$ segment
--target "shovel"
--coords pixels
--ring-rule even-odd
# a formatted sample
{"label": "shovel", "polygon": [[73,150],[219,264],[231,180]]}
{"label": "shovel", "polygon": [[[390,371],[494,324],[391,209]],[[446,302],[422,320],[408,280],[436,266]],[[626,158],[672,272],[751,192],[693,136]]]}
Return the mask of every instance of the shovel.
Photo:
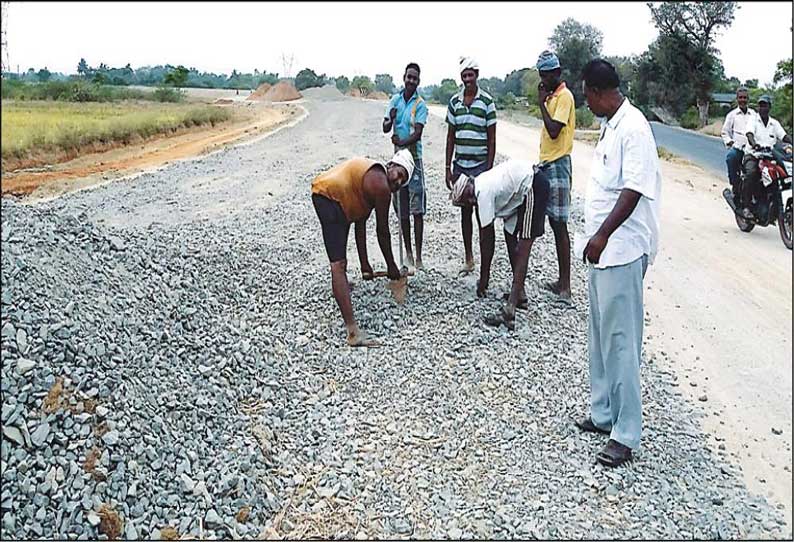
{"label": "shovel", "polygon": [[392,293],[395,300],[398,304],[403,304],[406,296],[407,288],[407,280],[408,270],[403,261],[403,238],[401,222],[399,190],[397,193],[397,211],[399,235],[398,243],[400,251],[400,269],[401,277],[396,280],[390,280],[387,286]]}

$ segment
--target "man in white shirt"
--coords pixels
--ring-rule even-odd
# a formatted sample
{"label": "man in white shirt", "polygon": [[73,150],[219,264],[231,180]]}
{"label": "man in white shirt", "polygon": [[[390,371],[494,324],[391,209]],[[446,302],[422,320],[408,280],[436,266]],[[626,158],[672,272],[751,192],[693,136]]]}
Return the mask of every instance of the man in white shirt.
{"label": "man in white shirt", "polygon": [[477,284],[477,297],[485,297],[490,278],[490,271],[495,242],[495,218],[501,218],[504,222],[504,235],[513,274],[513,282],[506,304],[498,315],[486,317],[485,323],[495,326],[503,324],[510,329],[514,329],[516,308],[527,308],[528,302],[524,286],[530,252],[534,239],[544,234],[545,211],[549,196],[549,182],[543,171],[537,171],[531,163],[520,160],[508,160],[472,178],[462,173],[452,187],[451,198],[455,206],[474,206],[480,233],[480,251],[481,255],[480,278]]}
{"label": "man in white shirt", "polygon": [[739,173],[747,141],[746,137],[747,127],[751,125],[756,115],[755,111],[748,107],[749,94],[746,87],[739,87],[736,92],[737,107],[728,113],[723,124],[721,135],[723,141],[728,150],[726,154],[726,162],[729,180],[734,194],[734,201],[738,200],[739,190]]}
{"label": "man in white shirt", "polygon": [[746,134],[748,144],[748,148],[743,161],[743,165],[745,173],[745,181],[742,187],[741,201],[742,207],[741,213],[744,218],[751,219],[753,215],[749,208],[753,197],[759,187],[760,173],[758,162],[758,151],[765,147],[771,148],[781,141],[791,143],[791,139],[777,120],[769,116],[769,111],[771,104],[771,97],[763,94],[758,101],[758,114],[748,126]]}
{"label": "man in white shirt", "polygon": [[659,201],[661,193],[661,178],[656,145],[651,129],[643,114],[620,93],[618,76],[614,66],[600,58],[587,63],[583,73],[583,88],[588,106],[595,115],[602,118],[601,136],[595,150],[585,205],[585,239],[578,242],[575,252],[590,263],[589,282],[589,324],[588,345],[591,387],[591,415],[575,424],[582,430],[610,434],[610,439],[595,459],[608,466],[615,467],[632,458],[632,450],[639,446],[642,424],[640,372],[643,323],[643,279],[648,265],[653,263],[657,250],[659,231]]}

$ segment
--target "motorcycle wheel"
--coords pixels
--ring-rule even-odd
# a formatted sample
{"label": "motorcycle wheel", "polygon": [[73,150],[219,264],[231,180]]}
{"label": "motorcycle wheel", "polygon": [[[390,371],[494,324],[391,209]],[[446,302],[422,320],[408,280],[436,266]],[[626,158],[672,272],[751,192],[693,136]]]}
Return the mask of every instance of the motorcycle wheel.
{"label": "motorcycle wheel", "polygon": [[792,250],[793,243],[792,236],[792,201],[790,198],[786,204],[786,208],[782,216],[778,218],[778,225],[781,238],[785,246],[790,250]]}
{"label": "motorcycle wheel", "polygon": [[745,219],[737,214],[734,214],[735,219],[738,227],[742,232],[748,232],[752,231],[755,226],[755,224]]}

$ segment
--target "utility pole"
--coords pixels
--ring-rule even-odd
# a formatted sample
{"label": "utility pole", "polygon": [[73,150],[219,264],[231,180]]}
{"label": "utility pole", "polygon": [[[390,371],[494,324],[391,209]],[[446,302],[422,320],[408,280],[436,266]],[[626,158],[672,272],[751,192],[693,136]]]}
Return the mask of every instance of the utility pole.
{"label": "utility pole", "polygon": [[294,61],[294,53],[285,54],[283,51],[281,55],[282,59],[282,63],[284,78],[291,78],[292,69]]}
{"label": "utility pole", "polygon": [[0,4],[0,47],[2,50],[2,54],[0,57],[0,73],[4,77],[6,76],[6,72],[11,69],[10,57],[8,49],[7,31],[8,23],[9,2],[5,1]]}

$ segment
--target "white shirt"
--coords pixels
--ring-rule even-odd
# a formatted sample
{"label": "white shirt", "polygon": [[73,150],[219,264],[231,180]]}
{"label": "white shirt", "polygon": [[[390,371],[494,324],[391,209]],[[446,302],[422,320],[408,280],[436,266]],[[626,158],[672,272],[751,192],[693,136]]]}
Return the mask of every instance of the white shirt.
{"label": "white shirt", "polygon": [[596,147],[585,202],[585,239],[578,239],[574,251],[581,259],[587,242],[597,231],[614,208],[623,189],[630,189],[642,195],[632,213],[610,236],[596,267],[600,269],[628,264],[647,254],[651,265],[657,253],[659,233],[659,202],[661,194],[661,177],[656,144],[649,124],[641,112],[626,99],[609,121],[602,122],[601,137]]}
{"label": "white shirt", "polygon": [[[759,114],[757,115],[753,123],[748,126],[747,132],[752,132],[756,143],[762,147],[772,147],[777,143],[783,140],[786,134],[785,129],[781,126],[779,122],[770,116],[765,126]],[[758,156],[756,152],[748,149],[748,152],[754,156]]]}
{"label": "white shirt", "polygon": [[733,147],[743,151],[747,143],[746,133],[748,132],[748,127],[751,126],[758,114],[752,109],[748,107],[746,113],[742,112],[740,108],[738,107],[728,113],[726,117],[722,128],[721,135],[722,139],[726,146],[733,140],[734,143]]}
{"label": "white shirt", "polygon": [[478,216],[482,228],[492,224],[497,217],[504,219],[504,227],[508,232],[514,233],[517,222],[517,212],[533,182],[534,172],[532,163],[522,160],[508,160],[477,176],[474,182]]}

